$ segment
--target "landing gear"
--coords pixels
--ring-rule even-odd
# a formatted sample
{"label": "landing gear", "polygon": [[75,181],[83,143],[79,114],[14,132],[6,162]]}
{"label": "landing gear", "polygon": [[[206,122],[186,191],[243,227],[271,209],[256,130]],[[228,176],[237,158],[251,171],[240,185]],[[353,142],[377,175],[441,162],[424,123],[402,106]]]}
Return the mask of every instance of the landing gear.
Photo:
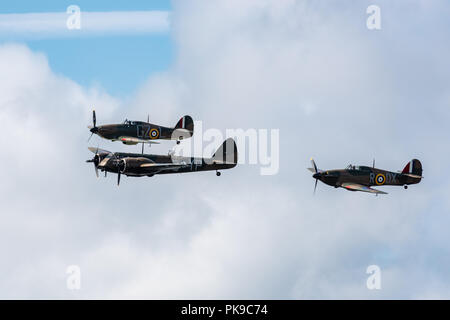
{"label": "landing gear", "polygon": [[180,140],[177,140],[176,143],[177,145],[180,144]]}
{"label": "landing gear", "polygon": [[408,187],[407,185],[404,185],[404,188],[405,190],[409,188]]}
{"label": "landing gear", "polygon": [[221,176],[221,172],[217,171],[216,172],[216,176],[219,176],[217,177]]}

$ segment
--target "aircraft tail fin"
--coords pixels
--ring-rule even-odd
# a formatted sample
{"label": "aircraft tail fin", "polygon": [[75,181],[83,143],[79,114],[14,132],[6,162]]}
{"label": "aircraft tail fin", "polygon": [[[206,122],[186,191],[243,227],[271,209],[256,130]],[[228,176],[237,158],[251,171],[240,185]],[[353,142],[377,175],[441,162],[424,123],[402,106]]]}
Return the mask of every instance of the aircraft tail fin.
{"label": "aircraft tail fin", "polygon": [[230,164],[237,164],[238,159],[238,155],[237,146],[233,138],[228,138],[216,151],[212,157],[214,161],[214,162],[218,162]]}
{"label": "aircraft tail fin", "polygon": [[417,176],[422,177],[422,172],[423,172],[421,163],[419,160],[415,159],[413,159],[405,166],[402,172],[404,174],[411,174]]}
{"label": "aircraft tail fin", "polygon": [[191,134],[192,136],[194,129],[194,124],[193,120],[190,116],[186,115],[187,116],[183,116],[177,123],[174,129],[184,129],[188,130]]}

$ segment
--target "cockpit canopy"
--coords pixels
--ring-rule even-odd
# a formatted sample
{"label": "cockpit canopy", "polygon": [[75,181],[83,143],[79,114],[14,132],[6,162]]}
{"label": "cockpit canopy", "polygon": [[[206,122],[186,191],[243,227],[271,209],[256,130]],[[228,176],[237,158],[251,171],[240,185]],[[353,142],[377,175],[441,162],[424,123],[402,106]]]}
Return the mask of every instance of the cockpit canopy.
{"label": "cockpit canopy", "polygon": [[126,119],[125,119],[123,123],[125,125],[144,125],[147,123],[140,121],[133,121]]}
{"label": "cockpit canopy", "polygon": [[350,164],[345,168],[348,170],[366,171],[370,171],[370,168],[366,166],[357,166]]}

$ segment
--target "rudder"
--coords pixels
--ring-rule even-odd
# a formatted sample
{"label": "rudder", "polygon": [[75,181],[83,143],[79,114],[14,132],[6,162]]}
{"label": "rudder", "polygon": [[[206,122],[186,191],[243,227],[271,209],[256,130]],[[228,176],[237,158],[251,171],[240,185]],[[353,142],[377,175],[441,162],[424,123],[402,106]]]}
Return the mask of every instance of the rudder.
{"label": "rudder", "polygon": [[185,129],[191,132],[191,134],[193,134],[194,128],[194,124],[193,120],[190,116],[186,115],[187,116],[183,116],[177,123],[175,127],[175,129]]}
{"label": "rudder", "polygon": [[416,175],[421,177],[423,172],[421,163],[419,160],[415,159],[413,159],[406,165],[402,172],[404,174],[411,174]]}
{"label": "rudder", "polygon": [[216,161],[230,163],[237,164],[238,158],[237,146],[233,138],[228,138],[216,151],[212,157],[213,160]]}

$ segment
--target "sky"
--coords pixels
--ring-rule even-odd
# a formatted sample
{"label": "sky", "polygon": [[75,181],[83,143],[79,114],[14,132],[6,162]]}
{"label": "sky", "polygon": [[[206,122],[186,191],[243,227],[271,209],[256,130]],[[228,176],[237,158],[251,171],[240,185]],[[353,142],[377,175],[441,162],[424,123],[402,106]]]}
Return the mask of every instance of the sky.
{"label": "sky", "polygon": [[[450,298],[449,182],[444,172],[448,162],[450,83],[449,2],[445,1],[342,1],[272,0],[184,1],[167,1],[95,1],[25,3],[0,4],[0,121],[5,134],[0,142],[3,169],[0,173],[0,253],[0,298],[69,299],[121,298],[154,299],[411,299]],[[185,113],[202,122],[203,129],[279,129],[280,169],[276,175],[261,175],[259,165],[242,164],[216,178],[214,172],[123,179],[117,188],[115,175],[96,178],[92,165],[84,162],[92,157],[86,147],[94,146],[113,151],[137,151],[141,147],[127,146],[94,137],[88,142],[93,106],[100,124],[145,118],[149,113],[151,122],[171,126]],[[422,182],[409,188],[382,187],[389,195],[378,196],[335,189],[321,183],[313,196],[314,180],[307,168],[312,155],[321,169],[343,168],[350,163],[370,166],[375,158],[377,167],[398,171],[414,158],[421,160],[424,170]],[[5,29],[6,14],[41,13],[40,17],[59,20],[71,4],[77,4],[82,12],[117,13],[115,22],[101,25],[94,18],[80,34],[46,28],[36,32],[32,29]],[[381,8],[381,30],[368,30],[366,7],[374,4]],[[165,12],[169,18],[151,28],[132,12]],[[378,265],[381,271],[381,290],[367,289],[367,266]],[[81,267],[81,289],[67,289],[67,267],[73,265]],[[165,141],[149,151],[163,154],[175,144]]]}
{"label": "sky", "polygon": [[[85,86],[99,86],[123,98],[132,95],[137,86],[145,81],[149,74],[166,70],[170,67],[173,57],[173,51],[171,38],[167,32],[153,34],[141,33],[122,34],[118,32],[96,36],[72,37],[62,36],[49,36],[44,32],[31,35],[25,33],[21,34],[2,32],[0,39],[4,41],[25,42],[30,49],[37,52],[45,52],[52,71],[58,74],[66,75],[78,83]],[[171,11],[171,5],[169,1],[79,1],[45,1],[37,3],[30,3],[26,1],[1,3],[0,8],[0,14],[27,13],[60,13],[64,19],[69,16],[65,12],[69,6],[75,4],[83,11],[89,12],[160,11]]]}

